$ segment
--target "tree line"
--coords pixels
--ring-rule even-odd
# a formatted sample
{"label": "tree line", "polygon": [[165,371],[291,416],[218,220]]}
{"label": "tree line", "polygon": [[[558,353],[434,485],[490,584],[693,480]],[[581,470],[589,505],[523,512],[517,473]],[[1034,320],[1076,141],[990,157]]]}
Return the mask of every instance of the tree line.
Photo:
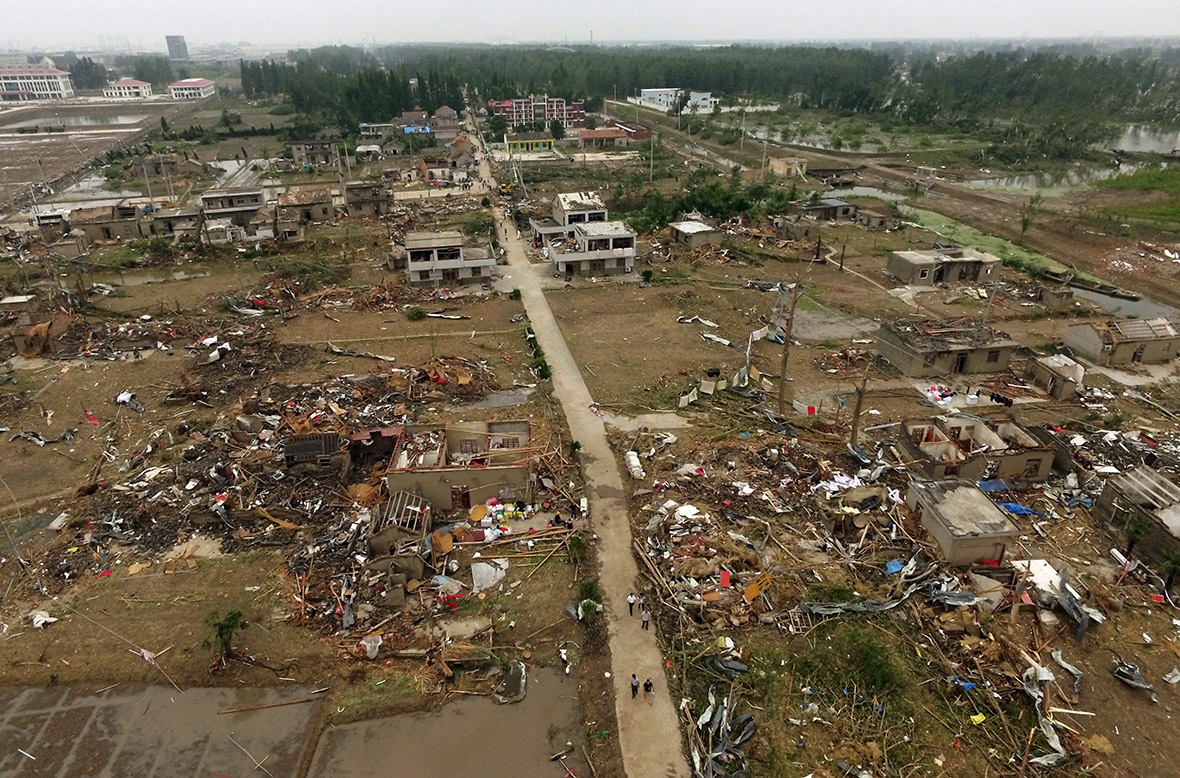
{"label": "tree line", "polygon": [[454,75],[431,69],[412,71],[402,66],[390,68],[367,64],[342,72],[311,57],[291,63],[277,63],[273,61],[240,62],[242,90],[249,97],[287,95],[296,111],[306,117],[314,117],[351,127],[360,122],[386,122],[406,111],[420,109],[432,113],[445,104],[459,112],[464,106],[462,91]]}

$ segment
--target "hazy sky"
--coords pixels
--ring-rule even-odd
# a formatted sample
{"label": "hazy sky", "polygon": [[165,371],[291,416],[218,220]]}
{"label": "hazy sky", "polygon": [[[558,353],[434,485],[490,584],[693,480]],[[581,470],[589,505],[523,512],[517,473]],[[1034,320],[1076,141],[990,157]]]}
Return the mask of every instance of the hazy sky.
{"label": "hazy sky", "polygon": [[[1137,36],[1180,36],[1180,0],[844,0],[800,2],[796,0],[597,0],[591,3],[548,0],[448,0],[439,3],[399,0],[319,0],[197,0],[190,2],[128,3],[124,0],[59,0],[44,7],[52,10],[52,24],[16,23],[0,34],[0,49],[97,47],[100,36],[124,36],[131,47],[164,50],[164,34],[183,34],[192,45],[247,41],[257,44],[294,44],[458,41],[496,42],[588,40],[592,29],[594,41],[695,40],[802,40],[863,38]],[[0,0],[3,16],[13,22],[37,4],[32,0]]]}

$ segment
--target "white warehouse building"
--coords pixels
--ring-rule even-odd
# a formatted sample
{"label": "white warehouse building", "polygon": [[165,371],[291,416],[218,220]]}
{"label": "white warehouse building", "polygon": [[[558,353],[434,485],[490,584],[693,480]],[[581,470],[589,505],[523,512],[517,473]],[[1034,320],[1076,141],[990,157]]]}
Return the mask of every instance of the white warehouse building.
{"label": "white warehouse building", "polygon": [[171,99],[186,100],[197,100],[214,96],[216,92],[215,82],[209,79],[201,78],[188,78],[173,83],[168,86],[168,94]]}
{"label": "white warehouse building", "polygon": [[682,90],[678,88],[654,88],[640,90],[640,103],[666,110],[672,109],[676,103],[678,95],[683,91],[688,91],[689,100],[685,108],[686,112],[708,113],[720,102],[719,98],[712,97],[711,93],[692,90]]}
{"label": "white warehouse building", "polygon": [[50,99],[66,99],[75,96],[69,73],[55,68],[34,66],[0,68],[0,101],[24,101]]}
{"label": "white warehouse building", "polygon": [[139,99],[152,97],[152,84],[131,78],[123,78],[116,81],[111,82],[103,89],[103,96],[107,98],[132,98]]}

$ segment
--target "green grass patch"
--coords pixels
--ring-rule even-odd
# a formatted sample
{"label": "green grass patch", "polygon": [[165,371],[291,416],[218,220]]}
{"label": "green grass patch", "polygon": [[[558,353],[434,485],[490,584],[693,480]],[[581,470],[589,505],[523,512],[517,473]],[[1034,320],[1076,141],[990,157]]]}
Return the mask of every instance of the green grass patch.
{"label": "green grass patch", "polygon": [[1140,169],[1130,173],[1112,177],[1096,183],[1099,188],[1125,191],[1160,191],[1175,195],[1180,195],[1180,168],[1172,167],[1165,168],[1161,167]]}

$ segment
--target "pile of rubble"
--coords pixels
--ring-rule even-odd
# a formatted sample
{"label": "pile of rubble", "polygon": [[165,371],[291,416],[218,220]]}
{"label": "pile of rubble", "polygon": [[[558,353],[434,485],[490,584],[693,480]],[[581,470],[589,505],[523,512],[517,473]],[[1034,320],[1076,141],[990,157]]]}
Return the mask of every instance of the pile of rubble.
{"label": "pile of rubble", "polygon": [[[1175,473],[1180,437],[1146,432],[1072,431],[1048,426],[1059,450],[1059,467],[1073,471],[1043,483],[997,479],[977,483],[957,480],[911,483],[906,462],[885,461],[890,439],[867,446],[867,465],[837,453],[834,438],[828,446],[765,432],[750,434],[750,441],[690,446],[665,433],[631,439],[625,460],[635,484],[636,550],[666,632],[702,647],[695,657],[683,657],[706,677],[742,676],[748,669],[737,645],[742,629],[771,627],[791,636],[810,632],[820,620],[886,612],[905,605],[904,621],[917,617],[922,640],[914,647],[937,679],[937,691],[953,709],[967,709],[976,724],[993,718],[1005,721],[994,749],[1035,765],[1058,765],[1080,752],[1080,741],[1045,712],[1051,697],[1072,708],[1080,702],[1080,673],[1069,649],[1049,651],[1049,638],[1027,644],[1020,631],[999,628],[999,613],[1015,625],[1022,610],[1051,635],[1058,624],[1078,642],[1108,620],[1114,597],[1170,607],[1163,577],[1149,563],[1109,547],[1107,526],[1121,526],[1118,511],[1138,494],[1158,495],[1150,508],[1163,517],[1180,505],[1180,486],[1169,485],[1162,473]],[[685,703],[695,775],[705,778],[733,773],[746,764],[739,733],[725,726],[733,698],[716,700],[711,690],[708,705]],[[873,739],[882,715],[856,736],[856,689],[824,689],[794,726],[839,720],[846,737]],[[1041,734],[1030,750],[1023,738],[1006,737],[1005,701],[1023,700],[1037,707]],[[974,527],[963,540],[997,532],[998,555],[967,554],[939,525],[955,527],[963,511]],[[1111,669],[1116,679],[1137,690],[1152,687],[1138,666],[1120,658]],[[1119,573],[1117,581],[1095,576],[1090,565],[1109,555]],[[875,775],[884,765],[846,766],[848,775]],[[1073,693],[1060,683],[1058,667],[1075,681]],[[859,706],[880,709],[878,701],[866,697]],[[1070,572],[1075,563],[1087,574],[1082,580]]]}

